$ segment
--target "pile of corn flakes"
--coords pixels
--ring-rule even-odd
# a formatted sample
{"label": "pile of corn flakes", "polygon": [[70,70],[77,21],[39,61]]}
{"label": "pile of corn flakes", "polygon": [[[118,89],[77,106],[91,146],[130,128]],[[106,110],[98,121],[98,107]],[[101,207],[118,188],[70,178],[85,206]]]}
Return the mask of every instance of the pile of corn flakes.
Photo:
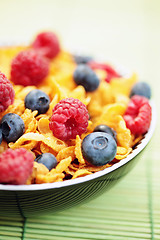
{"label": "pile of corn flakes", "polygon": [[[8,148],[14,149],[22,147],[33,153],[35,157],[43,153],[53,153],[58,162],[57,167],[49,171],[44,165],[36,162],[34,162],[33,172],[26,184],[34,184],[49,183],[73,179],[91,174],[109,167],[127,156],[131,152],[133,147],[142,137],[135,138],[127,128],[123,117],[129,101],[129,94],[132,87],[137,81],[137,77],[135,73],[128,78],[114,78],[109,84],[105,80],[107,73],[103,70],[95,70],[100,79],[100,84],[97,90],[93,92],[86,92],[82,85],[77,86],[73,80],[73,73],[77,65],[74,60],[71,54],[62,50],[50,63],[50,70],[49,74],[38,88],[48,94],[51,100],[49,110],[44,114],[37,115],[37,111],[32,111],[29,109],[25,109],[24,100],[26,95],[32,90],[36,88],[35,86],[30,86],[24,87],[20,85],[13,85],[15,92],[15,100],[13,105],[9,106],[5,112],[0,113],[0,119],[7,113],[16,113],[23,119],[25,126],[25,133],[15,142],[7,143],[3,140],[0,146],[0,154]],[[68,97],[72,97],[78,99],[86,105],[90,116],[87,132],[81,135],[82,136],[77,135],[76,139],[72,139],[67,141],[63,141],[55,137],[49,127],[49,121],[51,117],[53,108],[60,100]],[[95,127],[100,124],[105,124],[114,129],[117,134],[117,153],[113,161],[103,166],[98,167],[92,165],[84,160],[81,150],[81,144],[84,137],[93,131]],[[10,68],[12,59],[21,51],[27,49],[27,47],[20,46],[16,47],[0,48],[0,70],[10,79]]]}

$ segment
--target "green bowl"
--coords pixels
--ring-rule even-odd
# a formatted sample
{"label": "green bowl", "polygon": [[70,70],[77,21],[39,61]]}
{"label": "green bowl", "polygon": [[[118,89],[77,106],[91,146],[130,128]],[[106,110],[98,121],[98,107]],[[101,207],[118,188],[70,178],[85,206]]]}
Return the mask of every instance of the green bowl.
{"label": "green bowl", "polygon": [[140,159],[144,149],[151,139],[155,128],[156,122],[156,114],[155,105],[151,101],[152,111],[152,121],[149,130],[141,141],[133,151],[124,159],[110,167],[103,170],[87,176],[78,178],[73,180],[67,180],[63,182],[29,185],[4,185],[0,184],[0,216],[18,216],[29,217],[34,215],[45,214],[50,212],[54,212],[62,210],[79,204],[94,198],[98,196],[108,190],[112,187],[130,171],[138,160]]}

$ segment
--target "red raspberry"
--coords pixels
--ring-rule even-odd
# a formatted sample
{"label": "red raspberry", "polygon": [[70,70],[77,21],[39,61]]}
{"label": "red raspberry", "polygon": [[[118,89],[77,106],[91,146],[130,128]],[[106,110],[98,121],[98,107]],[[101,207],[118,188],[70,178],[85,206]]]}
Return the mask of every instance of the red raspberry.
{"label": "red raspberry", "polygon": [[60,46],[59,41],[56,35],[52,32],[43,32],[39,34],[38,34],[32,45],[33,48],[37,50],[40,50],[41,53],[48,58],[52,59],[53,58],[60,52]]}
{"label": "red raspberry", "polygon": [[33,85],[37,85],[42,82],[44,78],[48,75],[49,69],[49,63],[47,59],[45,58],[40,54],[35,51],[27,50],[29,51],[23,51],[18,54],[13,60],[11,66],[11,79],[15,84],[19,84],[24,86]]}
{"label": "red raspberry", "polygon": [[3,73],[0,72],[0,112],[2,112],[7,109],[9,105],[13,104],[14,100],[15,93],[12,85],[10,82]]}
{"label": "red raspberry", "polygon": [[49,126],[53,133],[55,137],[60,138],[58,139],[65,140],[72,139],[76,138],[76,135],[80,135],[86,131],[88,125],[88,121],[89,117],[86,107],[80,100],[72,98],[65,98],[67,99],[63,99],[54,107],[53,112]]}
{"label": "red raspberry", "polygon": [[110,82],[112,78],[117,78],[121,77],[110,65],[103,63],[99,63],[91,61],[91,62],[88,63],[90,67],[94,70],[95,69],[99,69],[103,70],[107,72],[107,76],[105,80],[105,81],[109,83]]}
{"label": "red raspberry", "polygon": [[25,184],[29,176],[31,175],[33,167],[34,157],[32,153],[23,148],[20,148],[15,150],[9,149],[7,150],[0,155],[0,183],[15,184]]}
{"label": "red raspberry", "polygon": [[124,116],[124,119],[126,123],[127,128],[129,128],[132,134],[137,135],[144,134],[148,131],[150,124],[152,115],[151,108],[151,107],[147,98],[138,95],[134,95],[131,99],[128,105],[128,107]]}

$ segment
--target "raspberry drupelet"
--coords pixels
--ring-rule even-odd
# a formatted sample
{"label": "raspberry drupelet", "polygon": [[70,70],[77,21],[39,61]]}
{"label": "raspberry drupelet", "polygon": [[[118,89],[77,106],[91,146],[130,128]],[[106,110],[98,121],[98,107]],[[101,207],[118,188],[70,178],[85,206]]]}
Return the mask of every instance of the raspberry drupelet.
{"label": "raspberry drupelet", "polygon": [[14,101],[15,93],[13,87],[11,83],[6,77],[3,73],[0,72],[0,112],[2,112],[7,109],[9,105],[12,105]]}
{"label": "raspberry drupelet", "polygon": [[72,139],[76,138],[76,135],[80,135],[85,132],[86,132],[88,124],[89,115],[86,107],[80,100],[72,98],[65,98],[67,99],[63,99],[57,104],[56,105],[53,110],[53,114],[51,118],[49,126],[53,133],[55,137],[65,141],[66,140]]}
{"label": "raspberry drupelet", "polygon": [[15,150],[9,149],[7,150],[0,155],[0,183],[14,184],[18,185],[21,184],[25,184],[32,172],[34,159],[34,155],[30,152],[23,148],[20,148]]}
{"label": "raspberry drupelet", "polygon": [[136,95],[134,95],[131,99],[129,103],[126,111],[124,117],[124,119],[126,123],[127,128],[129,128],[132,134],[136,135],[137,136],[143,134],[145,134],[148,130],[151,122],[152,114],[151,106],[150,105],[148,99],[142,96]]}
{"label": "raspberry drupelet", "polygon": [[28,51],[23,51],[18,54],[13,60],[11,66],[11,81],[13,81],[15,85],[16,84],[25,86],[32,85],[37,85],[41,83],[48,74],[49,72],[49,62],[47,59],[37,52],[33,50],[26,50]]}

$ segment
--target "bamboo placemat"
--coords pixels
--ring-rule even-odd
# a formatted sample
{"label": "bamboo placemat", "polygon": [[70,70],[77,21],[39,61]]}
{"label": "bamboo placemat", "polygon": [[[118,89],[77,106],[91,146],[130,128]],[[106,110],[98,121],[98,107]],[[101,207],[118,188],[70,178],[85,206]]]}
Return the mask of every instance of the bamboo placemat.
{"label": "bamboo placemat", "polygon": [[85,240],[94,239],[98,240],[102,239],[119,240],[131,240],[146,239],[156,240],[160,239],[160,167],[158,132],[154,136],[148,147],[144,151],[142,158],[131,172],[120,182],[112,189],[99,197],[83,205],[72,208],[59,213],[54,213],[44,216],[30,218],[26,219],[18,218],[8,218],[6,217],[0,218],[0,240],[64,240],[81,240],[79,239]]}

